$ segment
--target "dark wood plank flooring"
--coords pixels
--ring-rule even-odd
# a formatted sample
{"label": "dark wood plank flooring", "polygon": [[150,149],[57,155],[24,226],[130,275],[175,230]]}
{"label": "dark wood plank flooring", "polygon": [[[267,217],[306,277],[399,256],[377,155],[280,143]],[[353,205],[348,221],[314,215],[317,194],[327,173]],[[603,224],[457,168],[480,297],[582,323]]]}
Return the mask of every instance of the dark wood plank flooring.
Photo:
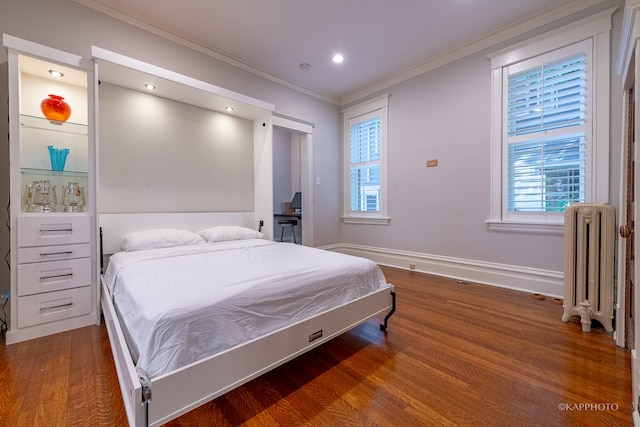
{"label": "dark wood plank flooring", "polygon": [[[582,333],[578,318],[563,324],[562,307],[549,298],[537,301],[525,293],[474,284],[384,267],[388,280],[395,285],[398,297],[398,312],[391,318],[387,333],[379,331],[377,318],[171,422],[171,426],[599,426],[632,426],[630,356],[629,351],[616,347],[611,337],[596,321],[591,333]],[[106,330],[102,324],[8,346],[0,345],[0,426],[125,426],[126,420]]]}

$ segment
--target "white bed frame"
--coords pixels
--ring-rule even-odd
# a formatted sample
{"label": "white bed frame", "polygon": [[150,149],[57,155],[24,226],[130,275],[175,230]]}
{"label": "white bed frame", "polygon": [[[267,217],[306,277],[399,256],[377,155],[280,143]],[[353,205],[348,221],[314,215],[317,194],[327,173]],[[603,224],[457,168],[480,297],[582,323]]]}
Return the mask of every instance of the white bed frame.
{"label": "white bed frame", "polygon": [[[248,342],[156,378],[148,384],[142,384],[125,341],[125,337],[108,289],[103,282],[101,299],[103,312],[129,424],[133,426],[159,426],[271,370],[381,313],[388,312],[380,328],[386,330],[388,318],[395,312],[395,293],[392,286],[376,292]],[[114,242],[119,241],[126,232],[132,231],[129,224],[135,224],[146,217],[145,226],[137,228],[178,227],[195,231],[205,227],[198,225],[202,218],[196,218],[191,227],[186,226],[189,222],[183,218],[176,222],[170,217],[149,219],[149,214],[118,215],[120,216],[101,215],[105,248],[105,253],[110,253]],[[224,218],[225,224],[242,225],[243,215],[235,219]],[[224,224],[208,222],[207,226]]]}

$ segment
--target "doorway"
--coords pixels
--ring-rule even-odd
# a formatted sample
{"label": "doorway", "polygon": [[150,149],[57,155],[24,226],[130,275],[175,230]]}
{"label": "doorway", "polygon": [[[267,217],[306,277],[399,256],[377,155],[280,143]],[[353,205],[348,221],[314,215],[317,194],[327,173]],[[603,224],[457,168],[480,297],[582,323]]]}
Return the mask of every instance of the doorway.
{"label": "doorway", "polygon": [[[283,204],[292,200],[295,193],[302,192],[302,201],[297,229],[296,239],[302,244],[308,246],[313,246],[313,173],[312,169],[313,161],[312,138],[313,126],[309,123],[290,118],[273,115],[273,175],[274,215],[284,212]],[[280,227],[274,225],[274,238],[279,239],[282,232]],[[286,235],[291,241],[291,234]]]}

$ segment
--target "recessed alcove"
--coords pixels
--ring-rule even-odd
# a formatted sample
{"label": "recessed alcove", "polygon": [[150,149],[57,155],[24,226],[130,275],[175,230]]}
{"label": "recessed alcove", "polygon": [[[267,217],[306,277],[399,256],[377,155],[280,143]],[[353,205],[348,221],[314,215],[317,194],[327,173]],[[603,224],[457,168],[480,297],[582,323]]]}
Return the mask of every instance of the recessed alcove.
{"label": "recessed alcove", "polygon": [[[266,237],[272,237],[272,125],[273,105],[202,81],[93,46],[92,54],[96,62],[98,80],[99,166],[100,213],[193,212],[225,213],[236,212],[246,221],[246,212],[253,212],[251,223],[246,225],[256,228],[259,220],[264,220]],[[144,87],[151,82],[156,88],[150,92]]]}

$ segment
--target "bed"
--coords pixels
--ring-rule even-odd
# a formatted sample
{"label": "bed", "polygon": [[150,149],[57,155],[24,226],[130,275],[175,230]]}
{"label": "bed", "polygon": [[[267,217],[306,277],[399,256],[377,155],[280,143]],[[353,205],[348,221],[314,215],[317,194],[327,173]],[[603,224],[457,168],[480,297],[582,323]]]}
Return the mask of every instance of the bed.
{"label": "bed", "polygon": [[128,420],[130,425],[161,425],[235,388],[377,315],[386,314],[380,329],[386,329],[388,320],[395,310],[395,293],[377,265],[370,260],[294,244],[268,241],[253,229],[237,226],[214,226],[196,232],[189,230],[164,228],[126,234],[121,240],[124,250],[112,254],[102,276],[102,307]]}

